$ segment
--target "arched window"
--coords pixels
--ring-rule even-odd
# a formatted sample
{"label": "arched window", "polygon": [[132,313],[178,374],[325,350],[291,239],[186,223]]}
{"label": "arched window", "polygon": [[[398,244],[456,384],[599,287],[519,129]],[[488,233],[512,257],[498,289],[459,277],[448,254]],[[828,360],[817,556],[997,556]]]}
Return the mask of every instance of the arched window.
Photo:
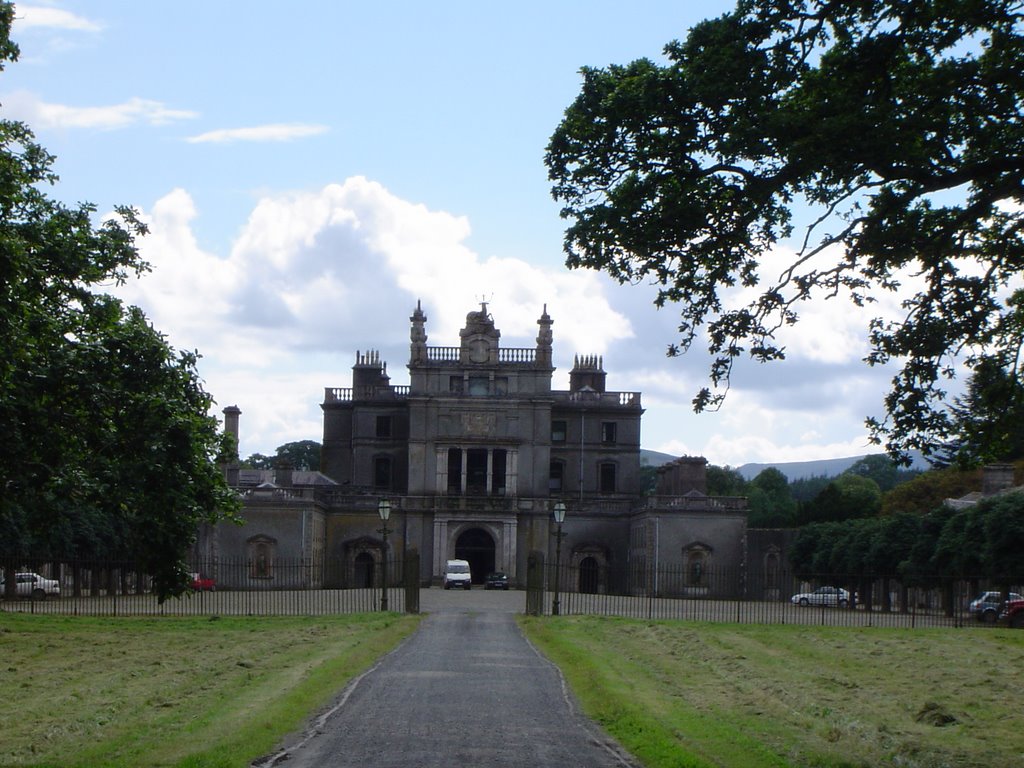
{"label": "arched window", "polygon": [[595,594],[599,592],[600,576],[600,566],[596,558],[589,556],[581,560],[579,566],[579,592],[587,594]]}
{"label": "arched window", "polygon": [[374,586],[375,570],[375,564],[373,556],[368,552],[361,552],[354,558],[354,586],[357,588],[369,588]]}

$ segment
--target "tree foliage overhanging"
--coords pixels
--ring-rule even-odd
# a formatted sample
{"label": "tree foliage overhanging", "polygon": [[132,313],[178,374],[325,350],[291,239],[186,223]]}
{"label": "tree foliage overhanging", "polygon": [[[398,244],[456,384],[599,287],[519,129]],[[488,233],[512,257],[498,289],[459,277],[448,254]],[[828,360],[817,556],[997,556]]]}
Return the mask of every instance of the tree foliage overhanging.
{"label": "tree foliage overhanging", "polygon": [[[900,318],[877,317],[866,330],[870,343],[867,364],[899,363],[881,419],[867,419],[874,438],[898,457],[915,448],[929,454],[947,438],[952,422],[943,402],[958,359],[973,369],[988,359],[1017,379],[1024,328],[1024,125],[1024,38],[1019,0],[862,0],[843,3],[818,0],[741,0],[733,12],[695,26],[684,41],[666,46],[667,65],[642,60],[583,71],[583,88],[551,138],[545,158],[556,199],[562,201],[568,266],[602,269],[621,282],[651,281],[659,288],[655,304],[680,307],[680,339],[669,354],[689,350],[703,328],[711,356],[710,383],[693,398],[696,411],[721,405],[735,359],[745,354],[765,363],[786,356],[776,332],[797,321],[800,303],[813,297],[845,297],[862,306],[890,293],[903,302]],[[794,256],[780,274],[764,274],[765,255],[783,243],[793,244]],[[757,298],[738,308],[730,299],[738,288],[754,289]]]}
{"label": "tree foliage overhanging", "polygon": [[[8,572],[21,566],[17,558],[25,556],[129,561],[153,577],[154,590],[162,597],[181,592],[187,584],[184,559],[200,522],[213,522],[238,507],[215,462],[229,446],[209,411],[213,401],[197,377],[195,353],[176,353],[138,310],[98,291],[105,285],[118,284],[147,268],[133,244],[146,229],[130,208],[119,209],[120,220],[93,227],[94,208],[86,203],[71,209],[49,198],[43,189],[56,182],[50,155],[36,143],[27,125],[0,119],[0,408],[0,475],[0,559]],[[20,53],[10,37],[14,7],[4,2],[0,6],[0,70]]]}

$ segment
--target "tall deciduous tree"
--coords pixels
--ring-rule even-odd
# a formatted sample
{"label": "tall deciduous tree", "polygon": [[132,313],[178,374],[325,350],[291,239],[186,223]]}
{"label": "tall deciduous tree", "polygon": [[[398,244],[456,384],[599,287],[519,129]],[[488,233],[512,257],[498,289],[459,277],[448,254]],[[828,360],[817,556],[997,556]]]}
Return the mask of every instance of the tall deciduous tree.
{"label": "tall deciduous tree", "polygon": [[277,447],[275,455],[269,456],[258,453],[252,454],[244,460],[243,464],[246,468],[255,469],[273,469],[283,460],[287,461],[293,469],[318,471],[320,466],[321,443],[311,440],[303,440],[301,441],[289,442]]}
{"label": "tall deciduous tree", "polygon": [[278,458],[283,458],[290,462],[293,468],[303,470],[318,471],[320,466],[321,444],[313,440],[304,440],[286,443],[277,447],[276,452]]}
{"label": "tall deciduous tree", "polygon": [[1024,386],[1016,372],[1005,370],[996,360],[986,360],[978,367],[969,379],[966,392],[956,399],[952,410],[954,439],[938,453],[932,463],[940,466],[956,465],[962,467],[971,467],[988,462],[1024,458]]}
{"label": "tall deciduous tree", "polygon": [[781,471],[773,467],[769,467],[758,474],[749,484],[746,492],[748,496],[750,510],[748,523],[752,527],[778,528],[791,526],[794,522],[797,506],[791,495],[788,481]]}
{"label": "tall deciduous tree", "polygon": [[[212,402],[197,376],[195,353],[176,353],[137,310],[97,290],[146,269],[133,243],[146,230],[130,209],[120,209],[120,220],[93,226],[93,206],[66,207],[46,196],[45,187],[55,182],[51,156],[40,147],[25,124],[0,119],[0,365],[0,513],[0,555],[9,573],[21,556],[130,558],[154,578],[154,589],[163,597],[181,591],[187,584],[183,559],[201,521],[213,521],[237,505],[215,465],[225,439],[209,412]],[[0,2],[0,67],[17,59],[18,50],[9,37],[14,7]]]}
{"label": "tall deciduous tree", "polygon": [[[651,281],[659,288],[655,304],[679,306],[681,339],[670,347],[671,355],[691,348],[703,328],[712,360],[710,383],[693,398],[696,411],[722,404],[735,359],[745,354],[763,362],[784,358],[778,329],[797,322],[801,303],[811,298],[844,296],[860,306],[892,293],[902,301],[902,315],[876,318],[867,329],[870,365],[899,361],[882,419],[868,419],[875,439],[899,457],[912,448],[928,453],[943,442],[952,426],[943,402],[957,356],[973,368],[989,357],[1016,374],[1024,331],[1024,212],[1024,40],[1020,0],[951,0],[947,2],[784,0],[740,0],[733,12],[695,26],[684,41],[669,43],[664,66],[642,58],[630,64],[584,69],[582,90],[550,140],[546,156],[554,197],[563,203],[567,265],[600,269],[623,282]],[[795,253],[779,274],[764,273],[765,255],[784,241]],[[755,297],[745,304],[728,291],[740,286]]]}
{"label": "tall deciduous tree", "polygon": [[706,471],[707,493],[711,496],[742,496],[747,493],[748,485],[746,481],[738,471],[729,467],[720,467],[716,465],[708,465]]}

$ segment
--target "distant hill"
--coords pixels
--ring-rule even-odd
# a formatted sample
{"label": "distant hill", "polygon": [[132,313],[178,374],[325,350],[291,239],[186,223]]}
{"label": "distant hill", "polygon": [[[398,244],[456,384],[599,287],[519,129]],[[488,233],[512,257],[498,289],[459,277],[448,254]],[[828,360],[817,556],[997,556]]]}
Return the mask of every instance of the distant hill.
{"label": "distant hill", "polygon": [[[860,456],[799,462],[757,463],[748,463],[734,468],[744,479],[751,480],[766,468],[773,467],[782,472],[790,482],[813,477],[836,477],[865,456]],[[659,466],[674,460],[678,457],[659,452],[641,449],[641,464]],[[910,468],[925,470],[929,464],[916,455]]]}
{"label": "distant hill", "polygon": [[770,467],[774,467],[783,473],[790,482],[796,480],[814,477],[837,477],[863,457],[850,457],[800,462],[772,463],[748,463],[735,468],[738,473],[746,480],[751,480],[764,470]]}
{"label": "distant hill", "polygon": [[[790,482],[797,480],[815,477],[837,477],[866,455],[850,457],[800,462],[760,463],[747,463],[734,469],[746,480],[751,480],[766,468],[773,467],[783,473]],[[915,455],[910,468],[924,470],[928,469],[929,465],[919,455]]]}
{"label": "distant hill", "polygon": [[641,465],[660,466],[675,460],[677,456],[645,449],[641,449],[640,454]]}

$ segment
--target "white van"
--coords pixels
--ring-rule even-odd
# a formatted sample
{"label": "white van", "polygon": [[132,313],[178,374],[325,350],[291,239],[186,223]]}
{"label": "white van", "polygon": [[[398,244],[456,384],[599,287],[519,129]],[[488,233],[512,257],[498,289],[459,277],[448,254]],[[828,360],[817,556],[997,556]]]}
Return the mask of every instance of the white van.
{"label": "white van", "polygon": [[471,589],[471,571],[468,561],[455,559],[457,560],[447,560],[443,577],[443,583],[444,589],[456,588],[461,587],[467,590]]}

